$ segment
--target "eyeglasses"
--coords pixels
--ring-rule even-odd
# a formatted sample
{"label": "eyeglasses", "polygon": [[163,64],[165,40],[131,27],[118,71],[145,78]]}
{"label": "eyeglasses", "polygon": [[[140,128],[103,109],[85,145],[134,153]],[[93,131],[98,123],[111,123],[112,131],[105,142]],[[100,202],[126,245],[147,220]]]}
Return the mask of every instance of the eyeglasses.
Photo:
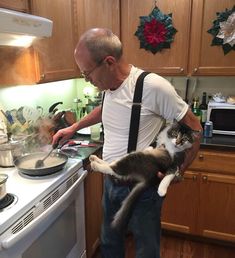
{"label": "eyeglasses", "polygon": [[89,77],[91,74],[93,72],[99,67],[104,63],[102,62],[106,59],[105,58],[103,59],[99,62],[98,62],[96,66],[89,71],[81,71],[81,75],[84,79],[85,78],[86,81],[89,81]]}

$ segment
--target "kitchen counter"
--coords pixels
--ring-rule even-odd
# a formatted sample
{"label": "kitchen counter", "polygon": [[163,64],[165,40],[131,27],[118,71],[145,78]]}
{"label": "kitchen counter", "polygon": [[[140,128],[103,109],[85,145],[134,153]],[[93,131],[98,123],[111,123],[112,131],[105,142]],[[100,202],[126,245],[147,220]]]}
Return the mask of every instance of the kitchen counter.
{"label": "kitchen counter", "polygon": [[201,148],[207,148],[219,150],[234,150],[235,152],[235,136],[221,135],[217,134],[213,134],[213,137],[211,138],[207,138],[203,137],[201,140]]}
{"label": "kitchen counter", "polygon": [[[214,134],[212,138],[208,138],[202,137],[201,142],[201,149],[205,149],[206,148],[224,151],[235,151],[235,136],[222,135]],[[91,142],[89,143],[93,143],[97,145],[93,147],[80,147],[78,151],[79,158],[81,158],[82,159],[84,164],[86,164],[90,161],[88,159],[91,154],[101,153],[99,152],[101,151],[103,144],[103,137],[100,138],[102,139],[98,142],[93,142],[90,140],[90,136],[79,135],[75,135],[76,140],[87,140]]]}

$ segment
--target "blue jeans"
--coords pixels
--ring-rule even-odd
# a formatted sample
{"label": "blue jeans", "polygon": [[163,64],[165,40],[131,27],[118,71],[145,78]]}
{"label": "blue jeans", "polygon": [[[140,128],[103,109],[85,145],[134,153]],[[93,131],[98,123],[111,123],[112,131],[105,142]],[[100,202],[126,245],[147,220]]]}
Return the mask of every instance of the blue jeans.
{"label": "blue jeans", "polygon": [[[136,258],[160,258],[160,244],[161,226],[160,222],[161,210],[163,198],[158,195],[157,190],[157,186],[149,188],[142,194],[135,207],[129,222],[127,230],[131,231],[134,237],[136,250]],[[129,193],[131,189],[129,186],[123,186],[115,185],[107,176],[104,183],[103,206],[104,215],[101,236],[101,252],[103,258],[125,258],[125,232],[121,233],[110,227],[114,215],[120,207],[121,203]]]}

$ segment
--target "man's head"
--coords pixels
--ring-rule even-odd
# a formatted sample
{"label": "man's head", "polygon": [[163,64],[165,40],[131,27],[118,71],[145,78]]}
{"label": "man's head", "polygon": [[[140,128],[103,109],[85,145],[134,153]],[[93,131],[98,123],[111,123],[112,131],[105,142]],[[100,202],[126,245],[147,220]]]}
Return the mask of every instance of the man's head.
{"label": "man's head", "polygon": [[112,84],[116,84],[115,80],[120,80],[119,77],[120,77],[119,73],[123,69],[119,69],[125,64],[122,61],[122,45],[119,39],[111,30],[102,28],[92,28],[84,33],[81,37],[75,49],[75,53],[74,54],[76,62],[86,80],[98,87],[102,90],[112,88]]}

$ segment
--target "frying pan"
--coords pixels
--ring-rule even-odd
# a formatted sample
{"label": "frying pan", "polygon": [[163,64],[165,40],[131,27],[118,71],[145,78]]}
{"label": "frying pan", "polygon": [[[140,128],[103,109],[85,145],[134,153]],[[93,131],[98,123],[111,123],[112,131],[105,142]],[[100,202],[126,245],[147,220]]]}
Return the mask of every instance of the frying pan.
{"label": "frying pan", "polygon": [[40,176],[49,175],[54,173],[62,169],[65,165],[68,159],[68,156],[62,153],[52,153],[44,162],[44,166],[39,168],[35,168],[35,162],[39,159],[43,159],[41,158],[45,157],[45,152],[36,152],[38,153],[26,154],[17,158],[14,160],[14,164],[18,170],[22,173],[26,175],[33,176]]}

